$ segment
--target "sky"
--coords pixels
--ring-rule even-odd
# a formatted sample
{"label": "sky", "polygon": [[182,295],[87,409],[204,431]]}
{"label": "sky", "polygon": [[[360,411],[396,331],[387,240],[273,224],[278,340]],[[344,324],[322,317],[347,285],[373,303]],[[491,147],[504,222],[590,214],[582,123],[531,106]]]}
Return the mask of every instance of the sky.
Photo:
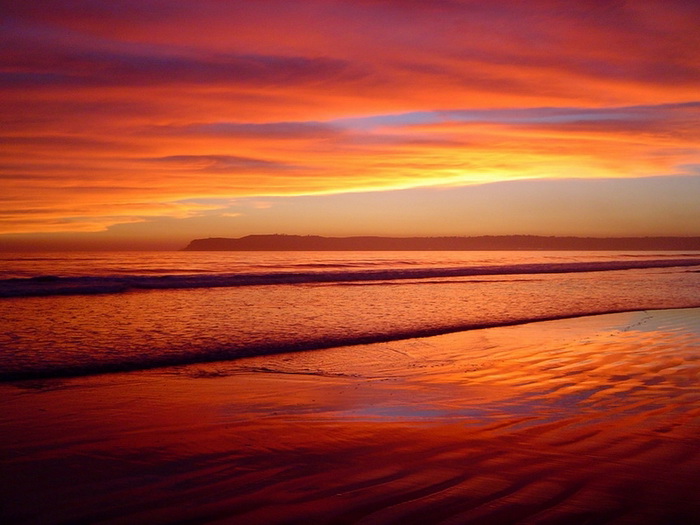
{"label": "sky", "polygon": [[565,1],[467,0],[250,0],[37,0],[3,3],[0,18],[0,249],[83,248],[180,248],[193,238],[271,233],[412,236],[525,234],[599,236],[700,235],[700,3],[695,0]]}

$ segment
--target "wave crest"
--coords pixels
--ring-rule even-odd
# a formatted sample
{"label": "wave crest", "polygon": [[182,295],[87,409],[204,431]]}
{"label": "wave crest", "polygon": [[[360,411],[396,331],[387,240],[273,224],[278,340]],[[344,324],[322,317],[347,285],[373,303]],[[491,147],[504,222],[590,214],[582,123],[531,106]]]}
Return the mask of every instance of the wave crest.
{"label": "wave crest", "polygon": [[291,285],[323,283],[334,284],[403,280],[409,279],[424,280],[459,277],[556,274],[658,268],[685,267],[700,266],[700,258],[682,259],[627,260],[559,263],[544,263],[436,268],[396,268],[294,272],[267,272],[223,274],[147,275],[131,275],[62,277],[51,275],[0,280],[0,298],[73,295],[114,294],[137,290],[185,289],[248,286]]}

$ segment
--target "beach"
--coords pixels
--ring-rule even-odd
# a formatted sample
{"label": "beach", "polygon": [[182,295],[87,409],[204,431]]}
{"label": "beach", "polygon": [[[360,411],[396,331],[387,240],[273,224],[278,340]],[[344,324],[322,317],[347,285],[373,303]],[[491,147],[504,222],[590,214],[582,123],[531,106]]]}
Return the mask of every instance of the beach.
{"label": "beach", "polygon": [[315,0],[281,1],[52,0],[2,3],[0,198],[0,525],[700,525],[700,0],[575,2],[492,0]]}
{"label": "beach", "polygon": [[700,308],[689,308],[609,314],[466,331],[436,336],[121,373],[10,382],[0,385],[0,438],[1,462],[0,519],[4,523],[378,523],[615,523],[699,523],[700,449]]}

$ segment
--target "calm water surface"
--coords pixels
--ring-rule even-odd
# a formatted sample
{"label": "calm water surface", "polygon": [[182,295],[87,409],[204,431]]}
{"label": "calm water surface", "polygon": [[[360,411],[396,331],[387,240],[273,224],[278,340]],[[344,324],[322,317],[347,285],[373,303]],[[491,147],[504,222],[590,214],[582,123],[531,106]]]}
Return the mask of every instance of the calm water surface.
{"label": "calm water surface", "polygon": [[700,252],[209,252],[131,253],[2,255],[0,263],[0,317],[4,326],[0,336],[0,379],[79,374],[226,359],[244,356],[397,339],[483,327],[606,312],[700,306]]}

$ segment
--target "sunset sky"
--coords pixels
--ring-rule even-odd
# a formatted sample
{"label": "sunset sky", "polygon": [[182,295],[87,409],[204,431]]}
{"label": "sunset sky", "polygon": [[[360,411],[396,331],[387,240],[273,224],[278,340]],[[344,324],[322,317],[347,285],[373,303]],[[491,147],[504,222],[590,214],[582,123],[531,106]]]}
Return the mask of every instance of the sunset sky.
{"label": "sunset sky", "polygon": [[696,0],[565,1],[545,0],[250,0],[35,0],[3,3],[0,36],[0,248],[75,247],[180,248],[191,238],[271,233],[339,235],[453,235],[518,234],[611,236],[700,235],[700,3]]}

